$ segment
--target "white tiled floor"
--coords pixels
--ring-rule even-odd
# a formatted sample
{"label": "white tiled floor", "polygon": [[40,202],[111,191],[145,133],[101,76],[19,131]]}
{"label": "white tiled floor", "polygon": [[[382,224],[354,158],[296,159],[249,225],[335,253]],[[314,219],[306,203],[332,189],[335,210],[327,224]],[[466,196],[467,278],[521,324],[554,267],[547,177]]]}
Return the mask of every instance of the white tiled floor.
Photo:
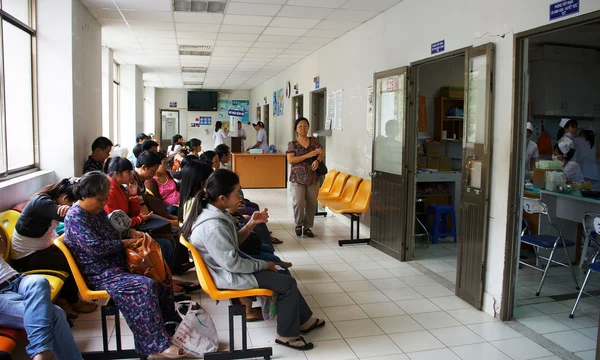
{"label": "white tiled floor", "polygon": [[[276,321],[248,323],[248,346],[273,346],[274,358],[311,360],[360,359],[382,360],[507,359],[555,359],[552,353],[490,316],[474,309],[445,287],[408,264],[402,263],[371,247],[363,245],[339,247],[336,240],[348,238],[350,228],[338,219],[318,217],[313,230],[316,235],[313,239],[294,236],[291,197],[286,190],[245,190],[245,195],[270,211],[269,229],[285,243],[277,246],[277,255],[295,265],[290,270],[298,282],[299,288],[316,316],[327,320],[327,326],[305,337],[315,343],[315,349],[305,352],[299,352],[274,344]],[[588,314],[599,314],[592,299],[584,299],[581,308],[585,315],[571,320],[562,316],[570,310],[567,303],[541,303],[519,308],[518,314],[526,318],[521,322],[584,359],[593,359],[597,324]],[[436,246],[415,249],[415,261],[453,283],[456,277],[456,244],[441,242]],[[101,349],[99,312],[78,319],[73,330],[77,342],[83,351]],[[217,305],[204,294],[197,294],[192,297],[200,301],[205,310],[211,315],[219,332],[221,347],[226,349],[228,340],[227,303],[223,302]],[[125,344],[131,347],[133,339],[125,325]],[[195,273],[190,271],[184,278],[194,280]],[[368,229],[361,230],[361,235],[368,236]],[[235,345],[242,343],[239,334]]]}

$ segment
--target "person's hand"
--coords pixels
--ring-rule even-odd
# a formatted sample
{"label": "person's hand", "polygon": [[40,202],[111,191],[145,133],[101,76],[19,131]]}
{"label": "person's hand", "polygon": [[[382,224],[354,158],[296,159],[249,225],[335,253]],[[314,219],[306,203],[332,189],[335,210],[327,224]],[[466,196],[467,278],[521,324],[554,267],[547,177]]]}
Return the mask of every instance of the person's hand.
{"label": "person's hand", "polygon": [[138,195],[137,182],[133,181],[129,185],[128,183],[127,190],[130,197],[137,197]]}
{"label": "person's hand", "polygon": [[317,160],[315,160],[311,165],[311,169],[312,171],[316,171],[319,165],[319,161]]}
{"label": "person's hand", "polygon": [[320,149],[315,149],[317,150],[314,150],[308,153],[309,157],[314,157],[320,155],[321,152]]}
{"label": "person's hand", "polygon": [[269,217],[267,208],[265,208],[261,211],[257,211],[252,214],[250,221],[255,225],[257,225],[263,223],[267,223]]}
{"label": "person's hand", "polygon": [[67,213],[70,208],[70,206],[66,205],[60,205],[62,206],[58,206],[57,214],[61,217],[65,217]]}
{"label": "person's hand", "polygon": [[268,264],[268,271],[277,272],[276,266],[274,262],[270,262],[266,263]]}
{"label": "person's hand", "polygon": [[153,212],[149,212],[148,214],[140,214],[141,218],[142,218],[142,222],[146,222],[147,221],[154,215]]}
{"label": "person's hand", "polygon": [[233,207],[227,210],[232,214],[233,214],[237,212],[242,209],[243,209],[242,202],[243,204],[243,199],[239,199]]}
{"label": "person's hand", "polygon": [[129,234],[132,239],[142,238],[144,235],[144,233],[133,229],[131,229]]}
{"label": "person's hand", "polygon": [[136,243],[141,239],[139,238],[134,238],[132,239],[126,239],[122,240],[123,243],[125,247],[128,247]]}

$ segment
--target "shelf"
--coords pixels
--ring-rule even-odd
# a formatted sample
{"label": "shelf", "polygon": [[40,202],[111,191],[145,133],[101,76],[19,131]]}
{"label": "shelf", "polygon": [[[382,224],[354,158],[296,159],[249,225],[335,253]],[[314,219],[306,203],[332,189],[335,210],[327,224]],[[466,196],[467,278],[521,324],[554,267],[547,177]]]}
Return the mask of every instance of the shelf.
{"label": "shelf", "polygon": [[463,121],[464,119],[464,117],[452,116],[448,116],[443,119],[443,121]]}

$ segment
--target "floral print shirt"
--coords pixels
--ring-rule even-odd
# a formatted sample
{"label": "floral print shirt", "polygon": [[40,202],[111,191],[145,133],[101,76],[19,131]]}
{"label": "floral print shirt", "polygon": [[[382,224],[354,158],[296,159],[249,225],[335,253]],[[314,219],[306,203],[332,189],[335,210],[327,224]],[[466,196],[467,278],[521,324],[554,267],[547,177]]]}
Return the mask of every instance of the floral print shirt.
{"label": "floral print shirt", "polygon": [[[290,182],[304,185],[310,185],[319,180],[316,171],[311,171],[311,165],[317,157],[313,157],[300,162],[291,166],[291,169],[289,179]],[[306,154],[319,148],[322,148],[317,139],[311,136],[308,147],[304,148],[296,139],[288,143],[288,148],[286,153],[291,153],[295,156],[301,156]]]}

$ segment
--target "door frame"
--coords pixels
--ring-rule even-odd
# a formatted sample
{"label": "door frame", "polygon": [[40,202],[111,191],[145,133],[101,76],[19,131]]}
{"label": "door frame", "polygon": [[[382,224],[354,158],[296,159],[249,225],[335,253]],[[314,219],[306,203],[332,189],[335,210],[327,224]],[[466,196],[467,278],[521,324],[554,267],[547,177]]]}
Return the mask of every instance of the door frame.
{"label": "door frame", "polygon": [[[163,142],[167,142],[167,146],[171,144],[171,139],[166,140],[163,140],[162,128],[162,113],[163,111],[170,112],[176,112],[178,113],[177,118],[177,130],[176,134],[181,134],[180,123],[181,125],[181,113],[179,109],[166,108],[159,108],[159,112],[158,110],[160,122],[159,128],[160,130],[159,140],[159,144],[161,148],[166,147]],[[187,135],[187,129],[186,131],[186,137]]]}
{"label": "door frame", "polygon": [[466,56],[469,49],[474,46],[469,46],[438,55],[433,56],[410,63],[409,68],[409,87],[408,91],[409,93],[407,125],[407,131],[415,135],[409,139],[407,156],[409,157],[407,165],[415,175],[408,178],[407,186],[406,229],[406,244],[402,261],[411,261],[414,259],[415,231],[415,206],[410,206],[416,204],[417,168],[418,121],[418,110],[417,106],[419,73],[418,70],[420,66],[447,59],[459,56]]}
{"label": "door frame", "polygon": [[507,208],[507,227],[505,243],[505,258],[502,288],[502,296],[500,314],[500,320],[507,321],[512,319],[514,307],[516,303],[515,296],[515,289],[518,259],[519,241],[514,241],[520,237],[522,213],[523,181],[524,177],[523,168],[523,157],[525,142],[525,130],[526,120],[523,115],[525,95],[523,89],[525,76],[523,72],[524,44],[525,40],[533,36],[581,25],[600,20],[600,10],[590,13],[578,16],[518,33],[514,34],[513,41],[514,52],[513,63],[513,112],[512,116],[513,126],[511,142],[512,154],[510,161],[508,197],[509,202]]}
{"label": "door frame", "polygon": [[[309,120],[315,124],[311,128],[309,134],[321,130],[326,130],[324,129],[320,129],[317,120],[312,118],[314,102],[314,95],[324,93],[325,107],[327,107],[327,87],[323,87],[321,88],[312,90],[308,93],[309,97],[309,113],[308,111],[309,116]],[[325,119],[327,114],[326,108],[325,110]],[[294,136],[295,138],[295,131]]]}
{"label": "door frame", "polygon": [[[291,120],[292,124],[291,129],[292,139],[296,139],[296,133],[294,125],[296,120],[295,109],[295,102],[299,99],[297,98],[302,98],[302,108],[304,107],[304,95],[302,92],[291,97],[291,102],[292,100],[291,107],[292,111],[291,112]],[[302,109],[302,117],[307,117],[305,116],[304,115],[304,109]]]}

